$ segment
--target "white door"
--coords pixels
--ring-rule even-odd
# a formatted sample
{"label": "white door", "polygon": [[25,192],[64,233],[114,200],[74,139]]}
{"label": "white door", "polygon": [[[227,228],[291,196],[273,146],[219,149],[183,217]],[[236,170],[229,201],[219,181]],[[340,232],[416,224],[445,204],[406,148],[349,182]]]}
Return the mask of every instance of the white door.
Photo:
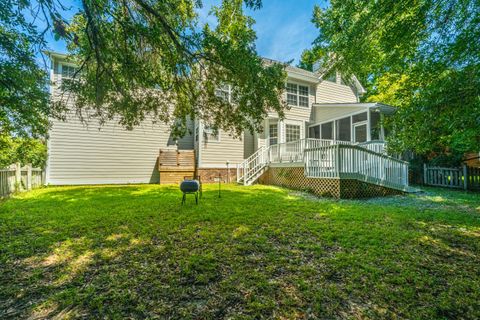
{"label": "white door", "polygon": [[363,123],[357,123],[353,125],[353,132],[354,142],[357,143],[366,142],[367,140],[367,123],[365,122],[361,122]]}

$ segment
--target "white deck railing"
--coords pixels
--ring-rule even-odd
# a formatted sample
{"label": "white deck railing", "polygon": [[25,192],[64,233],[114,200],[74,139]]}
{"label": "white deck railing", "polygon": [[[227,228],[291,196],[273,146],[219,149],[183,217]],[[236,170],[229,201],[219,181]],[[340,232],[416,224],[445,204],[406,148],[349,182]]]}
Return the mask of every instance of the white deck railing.
{"label": "white deck railing", "polygon": [[324,147],[305,149],[304,152],[305,174],[307,177],[324,178],[349,178],[362,180],[390,187],[404,189],[408,188],[408,162],[403,161],[389,156],[372,151],[361,146],[341,144]]}
{"label": "white deck railing", "polygon": [[237,182],[242,182],[246,185],[253,183],[262,173],[266,166],[271,163],[305,163],[305,175],[312,177],[347,177],[367,179],[378,182],[387,182],[390,186],[403,187],[408,186],[408,163],[386,156],[385,142],[375,141],[358,144],[351,142],[308,138],[261,148],[253,154],[237,167]]}

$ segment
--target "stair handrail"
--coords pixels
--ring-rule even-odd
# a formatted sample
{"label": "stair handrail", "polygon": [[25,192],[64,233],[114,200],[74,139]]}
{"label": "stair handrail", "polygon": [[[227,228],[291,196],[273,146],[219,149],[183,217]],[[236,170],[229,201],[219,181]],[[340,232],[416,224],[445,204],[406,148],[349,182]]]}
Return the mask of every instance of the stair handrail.
{"label": "stair handrail", "polygon": [[[262,146],[255,152],[241,163],[240,162],[239,168],[239,172],[243,170],[242,174],[237,174],[237,183],[243,181],[245,185],[251,177],[259,170],[260,170],[269,162],[268,157],[268,151],[269,147]],[[252,162],[256,164],[252,168],[251,166]],[[267,157],[264,156],[267,155]]]}

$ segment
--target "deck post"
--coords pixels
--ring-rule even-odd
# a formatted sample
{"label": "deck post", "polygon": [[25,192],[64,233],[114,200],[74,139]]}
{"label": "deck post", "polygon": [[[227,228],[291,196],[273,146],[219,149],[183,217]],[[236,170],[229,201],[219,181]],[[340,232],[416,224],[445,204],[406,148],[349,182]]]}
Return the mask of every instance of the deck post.
{"label": "deck post", "polygon": [[335,163],[334,161],[336,177],[339,177],[340,167],[340,145],[336,145],[335,148]]}
{"label": "deck post", "polygon": [[244,163],[243,179],[243,180],[245,187],[247,184],[247,165],[245,161]]}
{"label": "deck post", "polygon": [[464,190],[467,190],[468,188],[468,173],[466,164],[463,164],[463,186]]}

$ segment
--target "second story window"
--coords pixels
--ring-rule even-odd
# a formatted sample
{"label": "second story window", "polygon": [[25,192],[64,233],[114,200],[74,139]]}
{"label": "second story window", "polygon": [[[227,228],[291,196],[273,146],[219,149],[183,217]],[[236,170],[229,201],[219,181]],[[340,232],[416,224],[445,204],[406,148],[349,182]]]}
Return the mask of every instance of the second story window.
{"label": "second story window", "polygon": [[75,75],[77,71],[77,70],[75,67],[67,65],[62,64],[62,70],[61,75],[62,73],[62,78],[65,78],[72,79]]}
{"label": "second story window", "polygon": [[204,129],[204,140],[206,143],[211,142],[220,142],[220,132],[215,133],[213,129],[214,128],[208,127],[210,126],[205,126]]}
{"label": "second story window", "polygon": [[292,106],[309,107],[309,90],[308,86],[300,85],[293,83],[287,83],[286,92],[287,90],[287,101],[288,105]]}
{"label": "second story window", "polygon": [[226,101],[231,102],[231,96],[232,94],[231,85],[227,84],[225,85],[220,86],[215,90],[215,94],[222,99]]}

